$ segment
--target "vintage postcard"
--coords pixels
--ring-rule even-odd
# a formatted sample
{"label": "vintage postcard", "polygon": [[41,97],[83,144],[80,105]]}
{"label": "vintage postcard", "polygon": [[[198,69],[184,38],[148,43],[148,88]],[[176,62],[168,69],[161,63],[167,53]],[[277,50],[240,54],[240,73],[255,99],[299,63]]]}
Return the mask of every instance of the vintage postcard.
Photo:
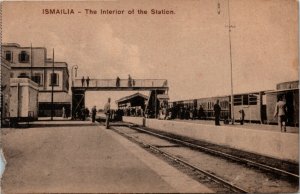
{"label": "vintage postcard", "polygon": [[1,192],[6,193],[246,193],[297,193],[299,188],[299,5],[297,0],[101,0],[97,1],[1,1],[1,125],[0,162]]}

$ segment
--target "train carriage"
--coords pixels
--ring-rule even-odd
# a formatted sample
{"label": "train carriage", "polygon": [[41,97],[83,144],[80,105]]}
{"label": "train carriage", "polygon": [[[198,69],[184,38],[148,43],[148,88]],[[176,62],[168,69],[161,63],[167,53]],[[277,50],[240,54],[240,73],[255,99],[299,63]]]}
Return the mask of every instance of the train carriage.
{"label": "train carriage", "polygon": [[226,119],[230,118],[230,104],[229,97],[227,96],[221,96],[217,97],[205,98],[197,99],[197,109],[199,109],[201,105],[204,111],[204,118],[209,119],[213,119],[214,117],[214,108],[213,108],[217,100],[219,100],[219,104],[221,108],[221,116],[220,114],[221,119]]}
{"label": "train carriage", "polygon": [[[291,126],[299,126],[299,81],[292,81],[290,82],[285,82],[277,84],[276,90],[272,90],[255,92],[235,94],[233,97],[233,111],[235,120],[239,121],[241,117],[241,110],[245,111],[244,112],[244,120],[250,122],[259,123],[276,124],[278,123],[277,118],[274,118],[275,105],[279,96],[283,96],[285,98],[287,106],[287,124]],[[219,96],[217,97],[210,97],[195,99],[171,102],[169,107],[172,107],[176,115],[180,114],[180,110],[183,109],[190,111],[195,109],[199,110],[201,105],[203,109],[203,114],[200,119],[214,119],[214,112],[213,107],[217,100],[219,100],[219,104],[221,108],[221,119],[231,119],[231,96]],[[180,116],[175,117],[180,119]],[[199,113],[198,116],[199,119]]]}
{"label": "train carriage", "polygon": [[276,103],[280,95],[286,101],[287,111],[286,115],[287,121],[287,125],[294,126],[299,126],[299,91],[298,87],[299,81],[293,81],[291,82],[286,82],[277,84],[277,90],[275,91],[270,91],[266,92],[266,96],[267,118],[267,123],[270,124],[275,124],[279,123],[277,117],[274,117]]}
{"label": "train carriage", "polygon": [[257,122],[262,123],[264,118],[265,118],[265,111],[262,111],[262,107],[265,102],[263,100],[265,93],[263,92],[254,92],[250,93],[236,94],[233,99],[234,105],[233,107],[234,111],[235,120],[240,120],[240,115],[241,115],[240,111],[243,110],[245,114],[244,116],[244,120],[250,122]]}

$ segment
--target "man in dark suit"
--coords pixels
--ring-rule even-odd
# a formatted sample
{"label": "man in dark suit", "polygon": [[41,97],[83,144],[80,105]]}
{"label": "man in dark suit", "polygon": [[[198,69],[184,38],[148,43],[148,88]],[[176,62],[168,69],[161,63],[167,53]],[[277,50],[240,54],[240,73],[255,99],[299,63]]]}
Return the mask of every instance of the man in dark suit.
{"label": "man in dark suit", "polygon": [[215,106],[214,104],[214,109],[215,121],[215,125],[219,126],[220,124],[220,118],[221,108],[219,104],[219,100],[217,100]]}
{"label": "man in dark suit", "polygon": [[109,125],[110,113],[110,103],[111,99],[109,98],[108,97],[108,102],[105,104],[104,108],[104,112],[106,115],[106,125],[105,123],[106,129],[109,129]]}

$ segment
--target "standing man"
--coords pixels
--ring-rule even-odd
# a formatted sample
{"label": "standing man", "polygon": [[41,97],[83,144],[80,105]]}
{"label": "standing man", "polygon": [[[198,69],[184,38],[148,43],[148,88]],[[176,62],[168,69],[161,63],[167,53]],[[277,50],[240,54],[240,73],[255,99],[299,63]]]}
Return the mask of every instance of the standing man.
{"label": "standing man", "polygon": [[128,75],[128,87],[131,87],[132,85],[132,79],[130,75]]}
{"label": "standing man", "polygon": [[218,126],[220,125],[220,121],[219,123],[220,119],[221,107],[219,105],[219,100],[217,100],[215,106],[214,104],[214,109],[215,121],[215,125]]}
{"label": "standing man", "polygon": [[89,83],[90,79],[88,75],[87,77],[86,82],[87,83],[87,87],[89,87]]}
{"label": "standing man", "polygon": [[81,80],[82,86],[83,88],[84,85],[84,81],[85,83],[84,75]]}
{"label": "standing man", "polygon": [[120,87],[120,79],[117,75],[116,82],[116,87]]}
{"label": "standing man", "polygon": [[66,111],[64,106],[63,105],[62,112],[62,118],[66,118]]}
{"label": "standing man", "polygon": [[276,103],[274,117],[278,116],[278,124],[280,127],[282,133],[282,131],[286,132],[286,115],[287,109],[286,102],[284,101],[282,96],[279,96],[278,98],[278,102]]}
{"label": "standing man", "polygon": [[109,125],[110,111],[110,103],[111,99],[109,98],[108,97],[108,101],[105,105],[104,108],[104,112],[106,115],[106,129],[109,129]]}
{"label": "standing man", "polygon": [[82,107],[81,112],[81,120],[84,121],[85,121],[86,117],[86,111],[84,107]]}
{"label": "standing man", "polygon": [[242,109],[239,111],[240,115],[240,124],[243,125],[244,123],[245,113],[243,109]]}
{"label": "standing man", "polygon": [[204,116],[204,110],[202,106],[203,105],[200,105],[198,115],[198,119],[201,120]]}
{"label": "standing man", "polygon": [[96,111],[96,106],[93,106],[92,111],[92,121],[94,124],[96,116],[97,109]]}

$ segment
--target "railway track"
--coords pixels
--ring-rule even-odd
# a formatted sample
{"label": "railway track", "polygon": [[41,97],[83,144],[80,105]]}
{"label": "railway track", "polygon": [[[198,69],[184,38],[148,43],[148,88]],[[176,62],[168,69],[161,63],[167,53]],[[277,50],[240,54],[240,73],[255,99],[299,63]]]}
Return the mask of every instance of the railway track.
{"label": "railway track", "polygon": [[263,170],[282,176],[288,177],[296,182],[299,182],[299,175],[277,168],[267,165],[263,164],[247,159],[239,157],[219,151],[208,148],[192,143],[175,138],[164,135],[151,131],[146,130],[137,126],[132,125],[134,126],[127,126],[133,129],[134,129],[144,133],[150,134],[154,136],[168,140],[174,142],[193,148],[212,154],[218,156],[232,160],[241,163],[258,168],[259,169]]}
{"label": "railway track", "polygon": [[[215,182],[228,190],[226,191],[241,193],[248,193],[254,191],[247,188],[239,186],[226,178],[220,176],[213,172],[211,172],[201,168],[201,166],[195,164],[189,161],[177,154],[171,153],[166,150],[166,146],[158,146],[145,141],[141,138],[135,137],[138,135],[131,132],[126,132],[125,128],[136,131],[140,134],[144,134],[170,142],[175,143],[178,145],[191,149],[198,152],[200,151],[208,154],[216,156],[223,159],[229,160],[233,162],[237,165],[242,165],[247,166],[247,168],[259,169],[259,171],[267,172],[270,174],[276,174],[275,176],[279,175],[281,179],[284,177],[289,180],[292,180],[294,183],[299,181],[299,175],[280,169],[253,161],[235,156],[195,144],[172,137],[160,134],[152,131],[146,130],[138,126],[132,125],[121,124],[121,125],[112,127],[113,130],[118,133],[134,142],[159,154],[167,158],[172,161],[189,168],[193,171],[205,175],[210,180]],[[264,190],[255,190],[255,192],[264,192]],[[169,146],[174,148],[175,146]],[[295,184],[294,187],[298,187]]]}
{"label": "railway track", "polygon": [[158,153],[171,160],[181,165],[188,167],[194,171],[203,174],[209,178],[209,180],[211,180],[217,183],[222,185],[226,188],[229,190],[224,190],[228,192],[228,191],[240,193],[248,193],[247,191],[234,185],[223,179],[201,169],[177,157],[165,151],[164,151],[153,145],[148,144],[144,142],[136,140],[136,139],[129,135],[123,132],[122,132],[115,127],[110,127],[115,130],[114,131],[132,141],[140,145],[145,148],[148,148],[152,150],[157,153]]}

